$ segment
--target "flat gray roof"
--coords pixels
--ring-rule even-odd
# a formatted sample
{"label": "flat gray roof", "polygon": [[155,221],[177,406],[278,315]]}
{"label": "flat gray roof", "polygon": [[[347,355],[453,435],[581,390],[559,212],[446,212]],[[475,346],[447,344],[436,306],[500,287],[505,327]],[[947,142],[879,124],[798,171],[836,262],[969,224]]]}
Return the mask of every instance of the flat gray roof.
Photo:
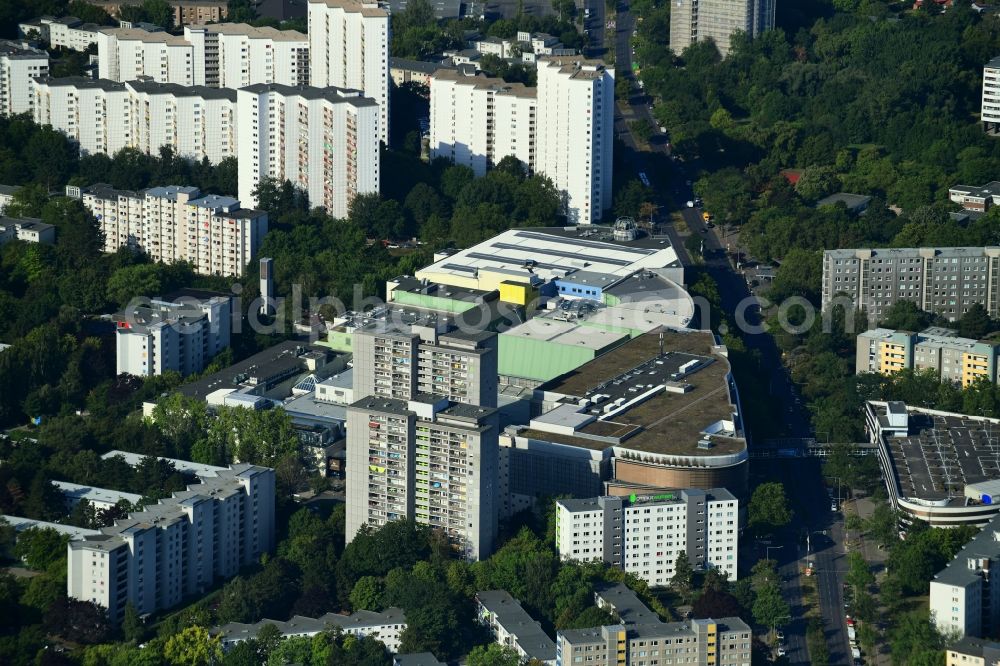
{"label": "flat gray roof", "polygon": [[639,624],[662,623],[661,618],[640,600],[637,594],[623,584],[619,583],[598,588],[595,592],[595,597],[614,610],[623,624]]}
{"label": "flat gray roof", "polygon": [[[220,471],[226,470],[226,467],[207,465],[190,461],[163,457],[158,457],[159,459],[172,463],[177,471],[184,473],[188,473],[193,474],[203,479],[216,477]],[[115,457],[123,457],[126,463],[133,467],[137,465],[144,459],[150,456],[118,450],[111,450],[100,457],[105,460]]]}
{"label": "flat gray roof", "polygon": [[265,625],[271,624],[277,627],[281,635],[315,634],[336,628],[363,628],[405,624],[405,617],[402,609],[391,607],[380,613],[364,610],[360,610],[348,615],[328,613],[316,618],[295,615],[287,621],[264,619],[253,624],[231,623],[213,629],[211,633],[220,637],[226,642],[237,642],[254,638]]}
{"label": "flat gray roof", "polygon": [[[886,439],[890,462],[898,483],[900,497],[933,501],[948,500],[953,506],[966,506],[969,500],[964,496],[964,486],[1000,478],[1000,426],[989,421],[965,415],[951,414],[932,415],[923,412],[909,411],[909,434],[905,437],[891,437]],[[886,414],[885,408],[877,407],[880,416]],[[893,413],[898,413],[899,405],[893,405]]]}
{"label": "flat gray roof", "polygon": [[420,653],[398,654],[393,656],[393,666],[446,666],[441,662],[432,654],[428,652]]}
{"label": "flat gray roof", "polygon": [[9,515],[0,515],[0,520],[4,520],[14,528],[17,533],[31,528],[46,529],[52,529],[61,534],[67,535],[72,539],[81,538],[85,536],[91,536],[100,534],[99,530],[94,530],[76,527],[71,525],[67,525],[42,521],[21,517]]}
{"label": "flat gray roof", "polygon": [[936,574],[932,581],[948,585],[962,586],[973,582],[981,577],[981,573],[968,567],[968,559],[988,559],[997,560],[1000,556],[1000,515],[992,518],[975,537],[970,540],[943,569]]}
{"label": "flat gray roof", "polygon": [[127,500],[130,504],[135,505],[142,500],[142,495],[115,490],[60,481],[52,481],[53,485],[60,490],[64,496],[87,500],[114,504],[121,500]]}

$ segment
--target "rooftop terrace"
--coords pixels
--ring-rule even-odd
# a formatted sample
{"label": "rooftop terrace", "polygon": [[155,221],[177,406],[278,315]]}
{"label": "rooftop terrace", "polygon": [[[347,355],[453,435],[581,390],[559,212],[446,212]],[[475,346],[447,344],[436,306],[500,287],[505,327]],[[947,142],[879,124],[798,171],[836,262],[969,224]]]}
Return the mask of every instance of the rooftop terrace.
{"label": "rooftop terrace", "polygon": [[[586,416],[595,420],[575,428],[574,434],[552,432],[545,426],[546,414],[534,420],[523,436],[593,449],[604,449],[614,445],[636,451],[674,455],[703,456],[727,455],[745,450],[747,444],[733,415],[738,410],[730,401],[731,380],[728,360],[714,347],[714,337],[705,331],[683,333],[668,331],[663,333],[662,352],[659,333],[642,335],[569,373],[540,387],[548,397],[566,396],[562,405],[579,405],[582,398],[592,402],[569,420]],[[698,446],[710,434],[711,447]]]}

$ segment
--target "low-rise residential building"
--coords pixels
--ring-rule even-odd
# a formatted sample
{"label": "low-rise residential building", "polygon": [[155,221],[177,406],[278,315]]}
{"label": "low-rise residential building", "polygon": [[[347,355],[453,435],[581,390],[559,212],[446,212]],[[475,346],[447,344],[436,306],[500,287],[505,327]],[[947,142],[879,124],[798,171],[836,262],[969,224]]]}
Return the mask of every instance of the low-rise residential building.
{"label": "low-rise residential building", "polygon": [[86,23],[75,17],[64,17],[50,21],[47,31],[50,48],[62,48],[77,51],[85,51],[93,44],[97,44],[97,32],[104,27],[91,23]]}
{"label": "low-rise residential building", "polygon": [[504,39],[490,36],[482,37],[469,43],[471,47],[483,55],[493,55],[502,59],[533,63],[537,62],[538,57],[547,55],[564,56],[576,55],[576,49],[567,48],[554,36],[544,33],[532,33],[525,31],[518,31],[515,38]]}
{"label": "low-rise residential building", "polygon": [[174,12],[174,25],[200,24],[209,22],[216,23],[222,22],[228,15],[228,3],[224,0],[168,0]]}
{"label": "low-rise residential building", "polygon": [[30,243],[43,244],[55,244],[55,229],[53,225],[46,224],[35,218],[11,218],[0,215],[0,245],[15,239]]}
{"label": "low-rise residential building", "polygon": [[381,612],[359,610],[347,615],[327,613],[317,618],[295,616],[286,621],[265,619],[252,624],[230,623],[214,629],[211,633],[221,639],[223,649],[227,651],[239,643],[249,639],[254,639],[265,625],[272,625],[276,627],[283,638],[311,637],[326,631],[340,631],[344,634],[360,638],[369,636],[383,643],[388,651],[394,652],[399,649],[402,634],[407,625],[403,611],[398,608],[390,607]]}
{"label": "low-rise residential building", "polygon": [[80,501],[87,500],[96,510],[108,509],[117,505],[120,501],[124,500],[134,507],[142,500],[142,496],[138,494],[60,481],[51,482],[62,494],[65,500],[67,511],[71,511]]}
{"label": "low-rise residential building", "polygon": [[457,67],[446,62],[434,62],[390,57],[389,62],[389,70],[392,81],[397,87],[409,83],[417,84],[429,88],[433,78],[439,70],[457,70]]}
{"label": "low-rise residential building", "polygon": [[8,205],[13,202],[14,196],[21,188],[21,186],[12,186],[0,184],[0,216],[4,213]]}
{"label": "low-rise residential building", "polygon": [[68,525],[60,523],[54,523],[16,516],[10,515],[0,515],[0,521],[4,521],[14,529],[16,533],[20,533],[26,530],[33,529],[51,529],[62,535],[68,536],[72,539],[85,538],[83,537],[100,534],[100,531]]}
{"label": "low-rise residential building", "polygon": [[[166,0],[173,12],[173,26],[179,26],[213,22],[217,23],[226,19],[228,15],[228,4],[226,0]],[[87,3],[102,8],[110,15],[114,17],[120,17],[120,8],[124,5],[135,4],[127,0],[87,0]]]}
{"label": "low-rise residential building", "polygon": [[816,207],[843,205],[850,214],[859,215],[866,211],[872,199],[872,196],[840,192],[825,197],[816,202]]}
{"label": "low-rise residential building", "polygon": [[254,193],[261,179],[268,177],[289,182],[307,195],[311,207],[323,207],[332,217],[346,218],[352,201],[357,194],[378,193],[380,184],[379,111],[377,102],[357,91],[332,87],[288,86],[276,84],[257,84],[240,89],[236,94],[238,99],[239,173],[239,199],[256,206]]}
{"label": "low-rise residential building", "polygon": [[1000,666],[1000,643],[969,637],[964,637],[945,649],[946,661],[946,666]]}
{"label": "low-rise residential building", "polygon": [[51,48],[60,48],[77,51],[85,51],[93,44],[97,44],[97,33],[103,28],[108,27],[90,23],[85,23],[78,18],[70,16],[58,18],[50,16],[44,16],[18,24],[19,35],[26,39],[47,42]]}
{"label": "low-rise residential building", "polygon": [[506,591],[497,590],[476,592],[476,600],[479,622],[487,627],[498,644],[513,649],[524,662],[535,661],[554,666],[556,659],[556,646],[552,639],[543,631],[539,622],[531,618],[518,602]]}
{"label": "low-rise residential building", "polygon": [[979,638],[995,635],[1000,618],[1000,581],[994,579],[1000,570],[1000,517],[994,517],[983,529],[958,552],[953,560],[931,580],[929,605],[931,618],[939,631],[946,635],[969,636]]}
{"label": "low-rise residential building", "polygon": [[49,67],[49,57],[46,51],[33,47],[27,42],[0,40],[0,117],[32,112],[34,100],[32,89],[33,78],[47,76]]}
{"label": "low-rise residential building", "polygon": [[993,382],[997,381],[997,368],[998,348],[996,344],[952,335],[943,335],[925,332],[917,333],[890,329],[878,328],[860,333],[856,340],[856,370],[858,374],[873,372],[883,374],[891,374],[904,370],[932,370],[940,376],[942,380],[960,385],[964,388],[982,379]]}
{"label": "low-rise residential building", "polygon": [[[228,468],[161,456],[156,456],[156,459],[169,463],[177,471],[183,474],[195,477],[203,481],[216,478]],[[118,450],[112,450],[100,456],[102,460],[108,460],[112,458],[120,458],[128,465],[133,468],[141,464],[148,456],[140,454]]]}
{"label": "low-rise residential building", "polygon": [[186,289],[172,297],[152,298],[113,316],[116,326],[117,374],[125,373],[141,377],[158,375],[168,370],[174,370],[185,376],[202,371],[214,355],[229,346],[231,329],[231,299],[225,295]]}
{"label": "low-rise residential building", "polygon": [[154,260],[169,264],[184,261],[192,264],[198,274],[242,277],[268,229],[268,216],[262,211],[242,208],[239,201],[232,197],[202,194],[198,188],[181,186],[154,187],[138,192],[116,190],[105,184],[99,184],[84,188],[69,186],[66,195],[80,199],[96,218],[104,234],[106,252],[112,253],[125,246],[146,253]]}
{"label": "low-rise residential building", "polygon": [[431,653],[425,652],[423,653],[417,653],[397,654],[393,656],[393,666],[446,666],[446,664],[440,661]]}
{"label": "low-rise residential building", "polygon": [[93,534],[69,541],[67,566],[67,595],[72,598],[95,603],[107,609],[112,623],[117,626],[123,621],[128,603],[142,616],[174,606],[187,596],[203,593],[221,579],[232,578],[244,566],[258,562],[261,556],[274,548],[274,515],[275,481],[273,469],[239,463],[219,473],[218,477],[188,488]]}
{"label": "low-rise residential building", "polygon": [[635,575],[654,587],[669,585],[674,573],[674,565],[680,553],[685,553],[695,569],[706,570],[712,568],[725,572],[729,580],[737,580],[739,521],[739,500],[725,489],[699,490],[687,489],[656,494],[557,500],[556,505],[556,532],[557,548],[562,559],[580,562],[596,560],[606,562]]}
{"label": "low-rise residential building", "polygon": [[982,186],[955,185],[949,189],[949,200],[962,206],[965,210],[975,212],[986,212],[991,206],[1000,202],[1000,181],[992,181]]}

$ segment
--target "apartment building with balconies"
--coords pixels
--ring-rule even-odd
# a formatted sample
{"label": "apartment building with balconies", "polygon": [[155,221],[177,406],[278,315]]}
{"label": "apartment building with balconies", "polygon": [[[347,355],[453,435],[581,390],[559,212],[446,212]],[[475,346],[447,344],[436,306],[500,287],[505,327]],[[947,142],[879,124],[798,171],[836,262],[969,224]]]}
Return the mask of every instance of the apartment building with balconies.
{"label": "apartment building with balconies", "polygon": [[111,622],[117,626],[124,620],[126,605],[130,604],[143,615],[174,606],[190,595],[203,594],[219,580],[235,576],[243,566],[257,563],[261,556],[274,549],[274,511],[275,483],[274,470],[240,463],[220,472],[217,477],[192,486],[93,534],[71,540],[68,545],[67,575],[67,595],[72,598],[95,603],[107,609]]}
{"label": "apartment building with balconies", "polygon": [[319,88],[333,87],[360,90],[365,96],[374,100],[378,109],[378,139],[387,145],[389,140],[389,98],[390,80],[388,60],[391,30],[388,9],[373,0],[309,0],[307,11],[310,57],[310,84]]}
{"label": "apartment building with balconies", "polygon": [[685,489],[646,495],[612,496],[583,499],[563,499],[556,502],[556,546],[562,559],[576,562],[603,561],[641,578],[652,587],[664,587],[672,581],[676,559],[683,551],[696,569],[705,570],[712,568],[725,572],[729,580],[737,580],[739,521],[739,500],[726,489],[699,490]]}
{"label": "apartment building with balconies", "polygon": [[116,190],[107,185],[99,184],[84,188],[68,186],[67,195],[80,199],[96,218],[104,234],[106,252],[112,253],[125,246],[145,253],[155,260],[165,263],[190,262],[197,272],[204,275],[243,276],[268,229],[268,216],[262,211],[242,208],[238,199],[226,196],[202,194],[198,188],[187,186],[154,187],[140,192]]}
{"label": "apartment building with balconies", "polygon": [[864,309],[871,323],[879,322],[886,316],[890,307],[900,300],[909,300],[923,310],[934,313],[952,321],[958,320],[974,303],[982,304],[993,319],[1000,315],[1000,247],[927,247],[923,248],[878,248],[825,250],[823,258],[822,293],[822,310],[827,311],[834,305],[847,306],[849,310]]}

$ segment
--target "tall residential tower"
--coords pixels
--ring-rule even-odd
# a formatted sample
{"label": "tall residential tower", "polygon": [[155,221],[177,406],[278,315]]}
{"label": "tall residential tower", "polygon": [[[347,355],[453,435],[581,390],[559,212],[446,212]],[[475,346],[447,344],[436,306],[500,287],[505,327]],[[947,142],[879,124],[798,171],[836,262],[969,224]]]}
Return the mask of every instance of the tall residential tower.
{"label": "tall residential tower", "polygon": [[753,38],[774,27],[776,0],[674,0],[671,4],[670,47],[676,55],[680,55],[682,51],[696,42],[712,39],[723,56],[728,55],[731,49],[731,38],[735,32],[740,31]]}
{"label": "tall residential tower", "polygon": [[357,401],[349,407],[347,418],[347,454],[360,468],[347,479],[347,537],[350,541],[365,524],[377,527],[391,521],[408,518],[443,531],[455,547],[469,560],[488,557],[495,545],[499,507],[497,387],[497,339],[495,334],[451,331],[435,323],[410,327],[378,322],[354,331],[354,394]]}
{"label": "tall residential tower", "polygon": [[388,145],[389,119],[389,69],[388,65],[390,34],[389,12],[376,2],[367,0],[308,0],[308,29],[310,57],[310,85],[322,88],[332,86],[362,90],[365,96],[375,99],[379,108],[379,139]]}

